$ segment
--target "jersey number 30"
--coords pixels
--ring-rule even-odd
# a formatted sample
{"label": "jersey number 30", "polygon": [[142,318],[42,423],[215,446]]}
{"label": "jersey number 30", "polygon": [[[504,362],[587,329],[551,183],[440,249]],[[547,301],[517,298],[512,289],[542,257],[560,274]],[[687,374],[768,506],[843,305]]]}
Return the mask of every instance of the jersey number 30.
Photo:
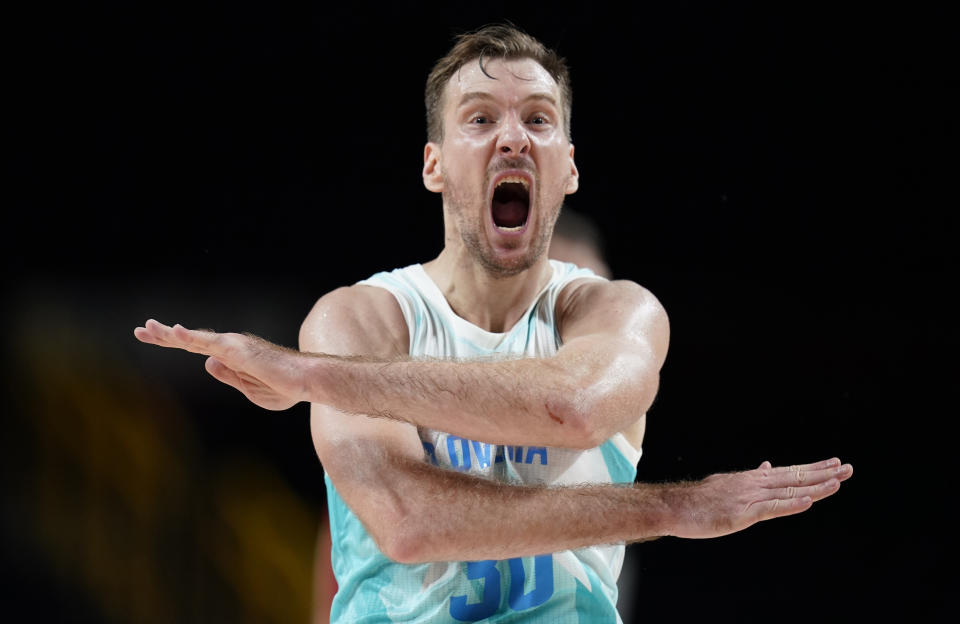
{"label": "jersey number 30", "polygon": [[[471,580],[483,579],[483,592],[480,602],[468,604],[466,595],[452,596],[450,602],[450,615],[458,620],[472,622],[484,619],[494,614],[499,607],[501,599],[500,573],[496,566],[498,562],[494,560],[467,562],[467,578]],[[509,559],[510,581],[508,603],[511,609],[517,611],[529,609],[544,603],[552,596],[554,589],[552,555],[548,554],[534,557],[534,571],[536,586],[530,591],[524,594],[525,572],[522,558]]]}

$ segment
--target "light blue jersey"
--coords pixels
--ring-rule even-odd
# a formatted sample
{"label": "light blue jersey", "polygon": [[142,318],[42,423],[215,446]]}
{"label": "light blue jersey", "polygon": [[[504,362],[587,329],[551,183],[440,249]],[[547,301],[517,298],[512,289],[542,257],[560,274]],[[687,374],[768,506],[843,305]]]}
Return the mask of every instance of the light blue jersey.
{"label": "light blue jersey", "polygon": [[[332,604],[331,621],[345,624],[411,622],[435,623],[472,622],[506,622],[576,624],[621,622],[616,610],[617,580],[624,557],[624,545],[608,545],[500,561],[450,562],[407,565],[389,560],[326,478],[333,550],[332,562],[339,589]],[[561,344],[553,313],[559,292],[573,280],[583,278],[604,279],[571,264],[551,261],[553,276],[518,323],[506,333],[490,333],[455,315],[439,289],[419,264],[378,274],[358,283],[384,288],[396,296],[410,331],[410,357],[465,358],[495,355],[550,357]],[[425,460],[438,466],[504,482],[556,486],[590,483],[633,483],[640,453],[619,433],[600,446],[586,451],[551,447],[494,445],[422,428],[418,430],[425,450]],[[441,507],[435,513],[458,513]]]}

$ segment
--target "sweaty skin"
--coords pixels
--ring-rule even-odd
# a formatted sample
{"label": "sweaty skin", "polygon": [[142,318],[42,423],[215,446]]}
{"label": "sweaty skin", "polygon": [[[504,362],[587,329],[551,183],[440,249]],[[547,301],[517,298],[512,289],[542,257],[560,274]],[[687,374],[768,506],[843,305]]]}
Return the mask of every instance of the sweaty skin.
{"label": "sweaty skin", "polygon": [[[578,280],[561,292],[556,308],[562,345],[551,358],[461,362],[412,360],[408,357],[409,332],[398,304],[387,291],[361,285],[338,289],[320,298],[302,325],[299,351],[282,348],[252,336],[198,331],[151,321],[134,331],[140,341],[208,355],[206,370],[265,409],[284,409],[309,400],[314,444],[328,476],[387,556],[401,562],[500,559],[669,535],[702,539],[739,531],[759,521],[798,513],[837,491],[853,468],[835,459],[776,469],[765,461],[755,470],[715,475],[699,481],[675,484],[602,485],[554,488],[506,485],[424,464],[417,425],[487,442],[593,448],[620,430],[638,447],[644,433],[642,416],[653,402],[669,339],[669,325],[663,308],[650,292],[629,281]],[[559,88],[546,71],[532,60],[488,60],[485,74],[474,60],[450,78],[444,97],[444,140],[424,148],[423,184],[443,197],[445,244],[442,253],[423,267],[458,315],[491,333],[512,328],[547,281],[550,269],[545,252],[562,199],[580,183],[572,145],[564,133]],[[529,183],[529,214],[521,228],[498,228],[490,213],[497,177],[521,176]],[[437,504],[460,513],[435,514]],[[493,506],[501,511],[494,518],[482,513]],[[470,519],[482,515],[490,520],[479,524]]]}
{"label": "sweaty skin", "polygon": [[[579,174],[574,161],[574,148],[564,131],[558,86],[544,69],[531,59],[511,61],[487,61],[484,73],[476,61],[465,66],[450,79],[445,96],[445,130],[442,144],[431,142],[425,146],[423,176],[425,187],[443,195],[445,246],[439,257],[423,266],[458,315],[488,331],[501,331],[512,326],[549,277],[546,249],[564,197],[578,189]],[[512,173],[530,178],[530,210],[526,225],[521,232],[508,232],[496,227],[490,214],[495,179]]]}

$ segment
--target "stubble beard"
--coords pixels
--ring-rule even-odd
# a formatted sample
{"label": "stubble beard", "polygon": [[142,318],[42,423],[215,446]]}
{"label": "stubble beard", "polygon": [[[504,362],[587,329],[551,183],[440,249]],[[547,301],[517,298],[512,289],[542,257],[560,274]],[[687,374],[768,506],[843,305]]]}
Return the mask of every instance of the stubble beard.
{"label": "stubble beard", "polygon": [[[537,205],[530,207],[530,216],[536,212],[539,229],[527,253],[521,256],[507,259],[499,257],[482,235],[486,230],[485,219],[489,218],[489,206],[479,210],[470,207],[471,202],[457,188],[450,188],[443,193],[444,202],[449,205],[464,244],[471,255],[492,278],[497,279],[512,277],[525,271],[533,266],[548,249],[554,224],[559,213],[560,205],[549,213],[541,209],[540,202],[541,198],[537,198]],[[471,215],[479,215],[471,226]]]}

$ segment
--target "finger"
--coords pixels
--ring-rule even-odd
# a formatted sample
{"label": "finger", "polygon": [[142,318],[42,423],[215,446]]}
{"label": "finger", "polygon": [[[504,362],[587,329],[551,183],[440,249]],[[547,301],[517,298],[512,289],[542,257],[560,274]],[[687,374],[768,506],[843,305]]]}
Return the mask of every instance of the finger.
{"label": "finger", "polygon": [[826,468],[810,470],[806,469],[812,465],[787,467],[770,471],[765,476],[764,486],[778,488],[783,487],[813,485],[825,482],[833,478],[840,480],[846,480],[852,473],[852,466],[846,464]]}
{"label": "finger", "polygon": [[784,500],[809,497],[813,501],[821,500],[833,494],[839,490],[840,485],[840,481],[834,478],[818,484],[799,487],[788,486],[788,487],[769,490],[768,494],[771,500],[776,499]]}
{"label": "finger", "polygon": [[238,363],[235,356],[242,356],[245,352],[245,348],[249,343],[249,339],[241,334],[231,333],[220,333],[205,329],[191,330],[177,324],[171,328],[172,335],[182,349],[192,352],[210,356],[215,356],[220,360],[235,368]]}
{"label": "finger", "polygon": [[838,458],[831,459],[813,463],[787,466],[773,467],[766,472],[770,475],[781,475],[785,473],[795,474],[800,473],[805,474],[820,470],[829,470],[829,469],[838,467],[842,464]]}
{"label": "finger", "polygon": [[180,345],[172,344],[168,339],[170,328],[151,319],[146,322],[145,326],[135,328],[134,333],[136,338],[141,341],[150,344],[166,347],[177,348],[181,348]]}
{"label": "finger", "polygon": [[272,410],[286,410],[297,402],[280,396],[254,377],[244,373],[235,371],[214,357],[210,357],[206,361],[205,365],[208,372],[218,380],[240,391],[248,400],[261,407]]}
{"label": "finger", "polygon": [[153,319],[148,319],[145,323],[141,331],[135,332],[145,337],[149,337],[150,341],[155,344],[159,344],[162,346],[177,346],[171,343],[172,336],[172,328]]}
{"label": "finger", "polygon": [[169,346],[200,354],[225,356],[230,346],[224,342],[225,335],[207,330],[191,330],[179,324],[169,327],[154,321],[147,321],[147,328],[162,341],[163,346]]}
{"label": "finger", "polygon": [[156,344],[156,341],[152,334],[144,327],[136,327],[134,330],[134,334],[136,338],[142,342],[150,344]]}
{"label": "finger", "polygon": [[813,498],[805,497],[782,499],[773,499],[755,504],[755,511],[759,520],[764,520],[796,514],[805,511],[811,507],[813,503]]}
{"label": "finger", "polygon": [[159,322],[154,319],[148,319],[145,323],[144,327],[153,334],[158,337],[164,337],[170,334],[172,329],[171,327]]}
{"label": "finger", "polygon": [[837,458],[830,459],[808,464],[787,466],[782,466],[774,468],[769,461],[765,461],[756,469],[763,472],[764,476],[775,475],[786,472],[795,473],[798,471],[807,472],[814,470],[826,469],[831,467],[840,465],[840,460]]}
{"label": "finger", "polygon": [[841,466],[841,461],[837,458],[833,458],[831,459],[825,460],[813,463],[803,464],[799,465],[783,466],[772,468],[772,472],[776,473],[783,472],[789,472],[798,470],[802,470],[806,472],[817,470],[821,470]]}
{"label": "finger", "polygon": [[205,368],[213,377],[219,381],[237,389],[246,394],[244,390],[244,382],[237,373],[225,365],[216,358],[211,356],[205,362]]}
{"label": "finger", "polygon": [[176,339],[192,346],[200,348],[213,346],[216,343],[220,335],[215,332],[207,330],[191,330],[178,323],[171,328],[171,333]]}

